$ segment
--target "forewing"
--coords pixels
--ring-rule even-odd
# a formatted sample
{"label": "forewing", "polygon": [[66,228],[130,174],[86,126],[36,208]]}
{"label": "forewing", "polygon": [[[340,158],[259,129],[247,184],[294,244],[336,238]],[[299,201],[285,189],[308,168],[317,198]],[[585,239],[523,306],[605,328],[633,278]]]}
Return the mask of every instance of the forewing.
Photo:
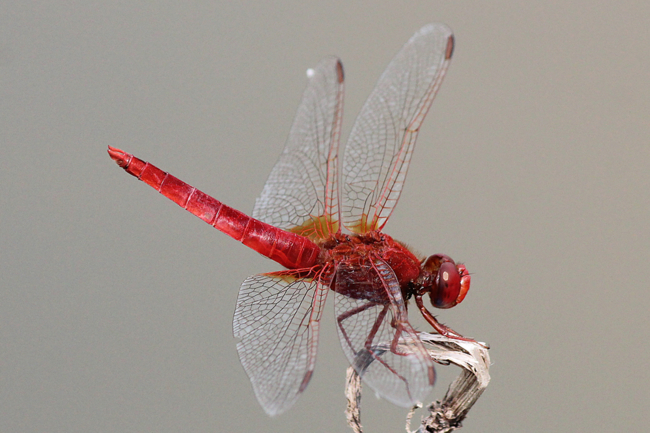
{"label": "forewing", "polygon": [[[411,407],[418,402],[422,402],[432,388],[435,377],[432,361],[407,319],[407,313],[398,282],[390,266],[377,257],[353,266],[345,263],[340,263],[336,277],[337,285],[354,278],[365,277],[366,284],[375,284],[374,289],[361,287],[356,291],[357,295],[367,293],[366,299],[360,296],[352,297],[346,296],[339,286],[335,291],[335,311],[341,345],[348,359],[357,372],[368,385],[383,398],[402,407]],[[396,347],[400,338],[403,345]]]}
{"label": "forewing", "polygon": [[320,320],[328,289],[327,285],[322,285],[313,279],[302,279],[294,277],[290,271],[254,275],[245,280],[240,289],[233,324],[234,337],[241,339],[237,346],[241,362],[250,379],[257,398],[264,410],[270,415],[278,415],[293,405],[310,380],[315,364]]}
{"label": "forewing", "polygon": [[388,65],[361,111],[354,125],[345,149],[343,174],[344,180],[343,225],[353,232],[362,233],[382,228],[392,212],[400,196],[419,129],[447,70],[453,49],[453,35],[450,29],[442,24],[429,24],[421,29],[409,40]]}
{"label": "forewing", "polygon": [[339,229],[338,181],[337,164],[343,101],[344,77],[341,63],[337,58],[329,57],[321,61],[316,68],[308,71],[308,84],[300,104],[285,147],[270,175],[260,196],[257,200],[252,215],[255,218],[283,229],[292,231],[315,240],[325,238]]}

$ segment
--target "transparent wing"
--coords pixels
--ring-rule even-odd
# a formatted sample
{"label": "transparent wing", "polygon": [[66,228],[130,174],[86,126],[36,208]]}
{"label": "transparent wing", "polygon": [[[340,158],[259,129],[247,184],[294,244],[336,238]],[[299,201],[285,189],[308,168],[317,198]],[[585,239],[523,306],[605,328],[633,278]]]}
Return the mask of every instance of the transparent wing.
{"label": "transparent wing", "polygon": [[242,365],[250,379],[257,398],[264,410],[270,415],[278,415],[291,407],[308,384],[314,369],[318,343],[319,323],[328,290],[327,286],[319,284],[315,279],[296,279],[289,271],[250,276],[242,285],[239,292],[233,324],[233,330],[235,337],[240,339],[237,348]]}
{"label": "transparent wing", "polygon": [[343,193],[343,225],[354,233],[363,233],[382,228],[392,212],[400,196],[419,129],[447,70],[453,49],[453,35],[450,29],[442,24],[429,24],[421,29],[409,40],[388,65],[355,122],[345,149]]}
{"label": "transparent wing", "polygon": [[[353,265],[340,263],[336,276],[337,285],[352,277],[361,282],[360,276],[366,274],[365,284],[380,285],[379,289],[373,289],[360,287],[354,291],[355,297],[348,296],[335,290],[335,311],[341,345],[349,361],[363,380],[382,397],[395,404],[404,407],[411,407],[418,402],[422,402],[433,386],[435,377],[432,361],[407,319],[407,313],[398,282],[390,266],[377,258]],[[401,337],[403,345],[397,346]],[[363,297],[363,293],[374,294]]]}
{"label": "transparent wing", "polygon": [[308,71],[309,81],[300,104],[285,147],[270,175],[260,196],[257,200],[252,215],[255,218],[283,229],[292,231],[309,237],[313,240],[326,237],[339,230],[338,179],[337,163],[343,100],[344,79],[342,65],[338,58],[330,57],[321,61],[315,69]]}

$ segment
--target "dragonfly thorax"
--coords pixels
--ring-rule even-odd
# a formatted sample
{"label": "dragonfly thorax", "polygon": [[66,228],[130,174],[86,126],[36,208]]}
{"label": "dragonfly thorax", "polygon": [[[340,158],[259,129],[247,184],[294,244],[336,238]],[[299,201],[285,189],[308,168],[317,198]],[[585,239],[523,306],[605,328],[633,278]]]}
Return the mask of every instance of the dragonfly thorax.
{"label": "dragonfly thorax", "polygon": [[350,297],[358,299],[367,299],[382,303],[389,302],[381,289],[382,283],[373,263],[377,260],[384,262],[392,269],[406,299],[406,291],[421,274],[421,264],[419,259],[404,245],[385,234],[378,231],[372,231],[367,233],[350,235],[339,233],[332,235],[321,243],[322,253],[320,261],[324,265],[336,270],[331,286],[333,290]]}

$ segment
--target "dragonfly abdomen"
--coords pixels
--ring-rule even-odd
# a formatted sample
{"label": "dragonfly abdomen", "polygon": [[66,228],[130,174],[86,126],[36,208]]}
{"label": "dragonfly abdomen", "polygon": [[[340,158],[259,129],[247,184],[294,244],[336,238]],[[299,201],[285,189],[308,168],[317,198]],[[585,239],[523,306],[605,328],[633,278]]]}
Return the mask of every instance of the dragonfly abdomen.
{"label": "dragonfly abdomen", "polygon": [[166,197],[212,226],[263,255],[290,269],[309,268],[316,264],[320,251],[318,246],[305,237],[278,228],[253,218],[215,199],[183,181],[151,164],[123,151],[109,146],[109,155],[128,173],[136,177],[158,191]]}

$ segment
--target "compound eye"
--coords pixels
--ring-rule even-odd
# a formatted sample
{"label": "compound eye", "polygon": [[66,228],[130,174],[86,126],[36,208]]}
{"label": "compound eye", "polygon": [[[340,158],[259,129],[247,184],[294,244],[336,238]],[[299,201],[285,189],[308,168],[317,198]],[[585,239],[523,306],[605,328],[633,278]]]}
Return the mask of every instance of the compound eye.
{"label": "compound eye", "polygon": [[432,304],[438,308],[449,308],[455,306],[459,301],[459,295],[461,295],[461,277],[456,266],[453,262],[445,262],[441,264],[434,283],[431,288],[430,295]]}
{"label": "compound eye", "polygon": [[466,268],[463,264],[456,265],[462,281],[460,283],[461,289],[459,295],[456,301],[456,305],[457,304],[461,303],[465,297],[470,287],[471,277]]}

